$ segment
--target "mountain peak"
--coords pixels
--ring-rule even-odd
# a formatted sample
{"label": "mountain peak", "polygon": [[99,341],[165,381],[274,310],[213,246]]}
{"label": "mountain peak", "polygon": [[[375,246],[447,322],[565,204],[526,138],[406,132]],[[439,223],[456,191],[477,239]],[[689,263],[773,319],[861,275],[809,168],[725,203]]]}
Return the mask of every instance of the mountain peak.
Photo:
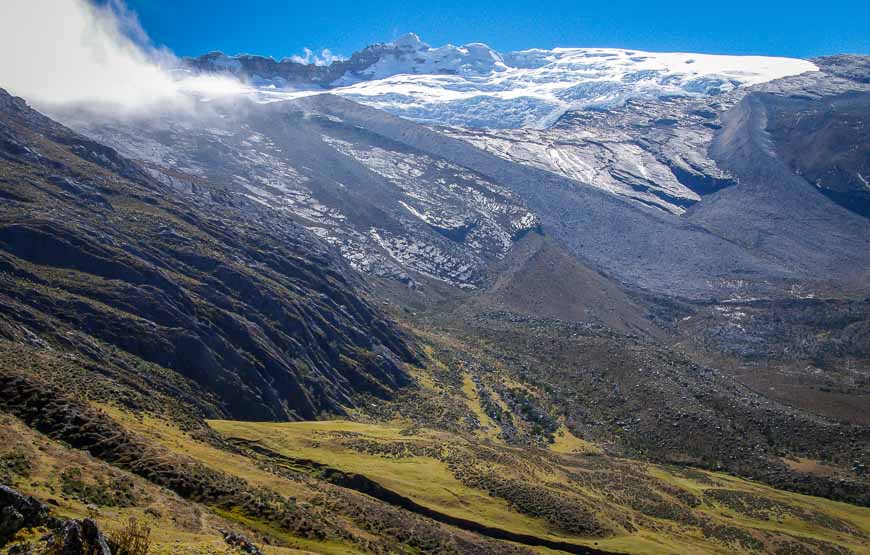
{"label": "mountain peak", "polygon": [[416,33],[410,32],[400,36],[391,43],[398,48],[425,49],[430,48],[430,45],[422,41]]}

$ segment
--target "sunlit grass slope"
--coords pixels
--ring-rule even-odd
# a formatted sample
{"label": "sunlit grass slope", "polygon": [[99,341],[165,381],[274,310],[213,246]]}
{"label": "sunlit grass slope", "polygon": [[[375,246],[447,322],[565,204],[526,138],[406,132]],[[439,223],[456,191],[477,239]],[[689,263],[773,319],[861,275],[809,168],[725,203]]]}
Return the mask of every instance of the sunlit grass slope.
{"label": "sunlit grass slope", "polygon": [[862,553],[869,548],[870,510],[836,502],[781,491],[723,474],[647,464],[602,456],[588,450],[588,444],[563,431],[549,450],[508,446],[494,442],[480,442],[444,432],[344,421],[329,421],[279,424],[212,420],[208,423],[225,437],[243,445],[249,442],[291,459],[309,460],[349,473],[362,474],[381,485],[424,506],[446,514],[521,533],[596,546],[600,549],[638,553],[699,553],[786,549],[800,545],[812,552],[835,552],[840,548]]}

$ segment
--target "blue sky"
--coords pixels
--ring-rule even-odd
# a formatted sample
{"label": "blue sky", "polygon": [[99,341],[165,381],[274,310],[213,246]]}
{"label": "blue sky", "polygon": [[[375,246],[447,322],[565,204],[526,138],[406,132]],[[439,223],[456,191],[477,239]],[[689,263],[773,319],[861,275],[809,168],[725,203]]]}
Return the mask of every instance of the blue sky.
{"label": "blue sky", "polygon": [[179,55],[196,55],[215,49],[232,54],[244,52],[281,57],[302,53],[304,47],[319,51],[324,48],[345,56],[369,44],[388,40],[411,30],[429,44],[484,42],[499,50],[563,46],[620,47],[645,50],[774,55],[805,57],[844,52],[870,54],[870,2],[831,0],[820,2],[746,0],[696,0],[692,2],[621,1],[569,2],[554,0],[523,1],[449,0],[364,2],[360,1],[294,2],[275,0],[125,0],[128,7],[135,11],[153,42],[166,46]]}

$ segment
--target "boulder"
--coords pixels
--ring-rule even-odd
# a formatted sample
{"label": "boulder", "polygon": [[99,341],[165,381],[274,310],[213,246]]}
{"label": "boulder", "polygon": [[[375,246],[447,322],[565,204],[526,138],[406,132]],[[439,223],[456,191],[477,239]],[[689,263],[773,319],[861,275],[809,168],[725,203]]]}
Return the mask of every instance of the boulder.
{"label": "boulder", "polygon": [[112,555],[107,540],[94,520],[88,518],[83,520],[70,519],[62,523],[54,533],[48,538],[48,542],[53,552],[59,555]]}
{"label": "boulder", "polygon": [[0,485],[0,547],[4,546],[20,529],[27,529],[50,524],[52,520],[45,505],[32,497],[23,495],[14,489],[4,485]]}
{"label": "boulder", "polygon": [[263,555],[262,551],[252,542],[248,538],[241,534],[230,531],[222,531],[225,542],[232,547],[236,548],[249,555]]}

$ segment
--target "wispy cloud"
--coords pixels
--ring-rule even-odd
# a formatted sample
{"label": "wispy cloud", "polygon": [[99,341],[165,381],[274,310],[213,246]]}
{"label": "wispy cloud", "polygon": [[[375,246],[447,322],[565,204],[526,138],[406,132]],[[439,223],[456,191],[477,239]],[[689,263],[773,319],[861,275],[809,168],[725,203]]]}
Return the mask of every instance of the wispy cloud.
{"label": "wispy cloud", "polygon": [[57,104],[76,102],[96,102],[116,105],[128,109],[140,109],[158,105],[169,99],[181,99],[187,93],[212,96],[242,92],[247,86],[236,80],[221,76],[195,76],[173,69],[179,67],[175,56],[166,49],[153,46],[133,13],[119,0],[98,7],[85,0],[3,0],[3,13],[0,22],[0,86],[34,103]]}
{"label": "wispy cloud", "polygon": [[329,49],[323,49],[319,54],[308,48],[304,48],[303,55],[295,55],[290,57],[289,59],[294,62],[308,65],[325,66],[337,61],[342,61],[346,59],[346,57],[332,53]]}

